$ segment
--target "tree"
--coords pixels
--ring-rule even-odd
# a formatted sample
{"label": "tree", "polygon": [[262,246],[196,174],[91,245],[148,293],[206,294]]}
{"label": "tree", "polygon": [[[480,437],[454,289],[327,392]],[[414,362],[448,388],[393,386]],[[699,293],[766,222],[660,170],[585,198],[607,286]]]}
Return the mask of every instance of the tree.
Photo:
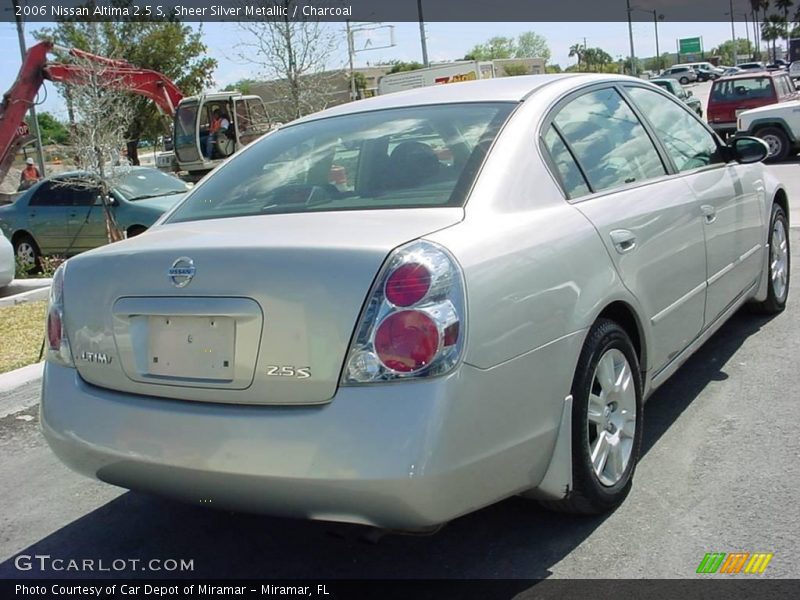
{"label": "tree", "polygon": [[577,66],[579,71],[580,68],[585,49],[584,45],[578,43],[571,46],[569,52],[569,57],[577,57],[578,62]]}
{"label": "tree", "polygon": [[761,24],[761,39],[772,43],[772,54],[773,60],[777,58],[776,53],[776,42],[783,34],[786,28],[786,23],[781,15],[772,14],[767,16],[765,20]]}
{"label": "tree", "polygon": [[545,72],[549,74],[557,73],[561,73],[562,69],[560,65],[558,64],[555,64],[551,65],[547,65],[545,68]]}
{"label": "tree", "polygon": [[605,67],[613,62],[613,58],[606,52],[599,48],[584,48],[584,61],[586,65],[586,70],[590,72],[605,72]]}
{"label": "tree", "polygon": [[400,72],[411,71],[419,69],[423,69],[424,65],[418,62],[389,61],[391,62],[387,63],[392,65],[392,67],[387,74],[392,74]]}
{"label": "tree", "polygon": [[[127,61],[136,67],[158,71],[175,82],[179,89],[186,95],[197,94],[213,82],[212,75],[218,61],[205,55],[207,49],[203,41],[202,27],[197,31],[179,22],[173,15],[169,20],[155,21],[137,21],[132,17],[111,22],[98,23],[94,28],[92,23],[72,21],[59,22],[55,27],[40,30],[34,34],[40,39],[48,38],[61,45],[89,51],[90,37],[97,53],[102,56],[113,56]],[[148,99],[138,96],[133,99],[131,107],[133,113],[126,136],[129,160],[138,165],[138,139],[154,139],[163,134],[167,124],[155,105]],[[128,0],[112,0],[111,4],[115,6],[128,6]],[[72,101],[66,96],[67,106],[71,111]],[[59,56],[59,60],[73,60],[67,56]]]}
{"label": "tree", "polygon": [[252,79],[242,79],[234,83],[228,85],[222,91],[238,91],[244,94],[250,94],[252,85],[257,82]]}
{"label": "tree", "polygon": [[287,16],[275,20],[239,22],[239,26],[248,37],[236,46],[242,59],[257,66],[261,75],[272,81],[272,89],[279,120],[288,121],[326,107],[336,74],[326,72],[327,61],[337,47],[337,40],[331,29],[312,19],[291,20],[296,4],[295,0],[262,0],[265,6],[277,5],[283,8]]}
{"label": "tree", "polygon": [[498,36],[492,37],[484,43],[476,45],[464,56],[464,60],[488,60],[514,58],[527,58],[531,57],[542,58],[546,61],[550,59],[551,53],[544,37],[532,31],[521,33],[516,39],[508,37]]}
{"label": "tree", "polygon": [[735,52],[733,41],[729,40],[712,49],[711,54],[715,56],[719,56],[722,64],[730,65],[735,63],[735,55],[745,55],[749,56],[753,54],[753,46],[749,40],[741,38],[737,38]]}
{"label": "tree", "polygon": [[546,40],[543,36],[532,31],[528,31],[518,35],[516,49],[514,54],[515,58],[543,58],[545,62],[549,60],[551,56],[550,50]]}
{"label": "tree", "polygon": [[530,73],[529,69],[525,64],[519,63],[511,63],[503,65],[502,69],[506,76],[517,76],[526,75]]}
{"label": "tree", "polygon": [[[109,66],[82,58],[73,58],[80,74],[70,85],[70,96],[76,120],[70,131],[70,140],[81,174],[69,178],[68,184],[97,194],[101,201],[105,217],[107,238],[110,243],[124,238],[110,208],[109,193],[124,173],[118,167],[121,162],[120,153],[125,144],[126,134],[133,118],[132,98],[124,89],[124,81]],[[99,36],[91,30],[97,28],[97,24],[90,24],[87,40],[88,51],[96,54]]]}
{"label": "tree", "polygon": [[511,58],[515,55],[516,49],[516,45],[513,38],[498,36],[489,39],[486,43],[476,45],[464,58],[467,60],[487,60]]}
{"label": "tree", "polygon": [[65,125],[48,112],[37,113],[37,120],[43,144],[67,144],[69,140],[69,131]]}
{"label": "tree", "polygon": [[[788,12],[789,14],[789,9],[793,4],[793,0],[775,0],[775,7],[782,11],[783,23],[784,27],[783,28],[782,37],[788,41],[788,33],[789,29],[788,25],[789,21]],[[788,44],[787,47],[788,50]]]}

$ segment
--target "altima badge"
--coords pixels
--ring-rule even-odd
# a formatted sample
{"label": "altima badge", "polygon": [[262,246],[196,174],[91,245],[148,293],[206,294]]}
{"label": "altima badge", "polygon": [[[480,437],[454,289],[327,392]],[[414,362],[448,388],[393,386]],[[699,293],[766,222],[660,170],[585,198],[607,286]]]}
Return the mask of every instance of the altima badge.
{"label": "altima badge", "polygon": [[88,352],[84,351],[80,356],[81,360],[92,363],[105,364],[112,364],[113,357],[103,353]]}
{"label": "altima badge", "polygon": [[193,260],[187,257],[181,257],[176,259],[168,271],[168,276],[170,280],[176,287],[181,288],[187,286],[191,281],[195,275],[196,271]]}

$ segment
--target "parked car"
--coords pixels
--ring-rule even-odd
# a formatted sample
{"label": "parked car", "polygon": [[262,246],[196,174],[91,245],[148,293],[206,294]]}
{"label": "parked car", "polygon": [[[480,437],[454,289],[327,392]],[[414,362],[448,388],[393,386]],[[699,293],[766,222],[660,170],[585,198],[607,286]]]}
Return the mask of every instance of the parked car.
{"label": "parked car", "polygon": [[795,61],[791,63],[791,64],[788,70],[790,77],[795,81],[800,79],[800,61]]}
{"label": "parked car", "polygon": [[765,63],[760,61],[755,61],[753,62],[741,63],[735,66],[741,70],[744,71],[764,71],[768,69]]}
{"label": "parked car", "polygon": [[696,71],[690,67],[686,66],[676,66],[665,70],[659,75],[659,78],[669,78],[677,80],[683,85],[698,81],[698,76]]}
{"label": "parked car", "polygon": [[15,278],[15,267],[16,267],[13,247],[3,234],[2,230],[0,230],[0,288],[7,286]]}
{"label": "parked car", "polygon": [[692,91],[686,91],[675,79],[656,79],[650,80],[650,82],[666,90],[674,95],[681,100],[702,118],[703,114],[702,105],[701,101],[693,95]]}
{"label": "parked car", "polygon": [[786,189],[760,163],[768,148],[757,138],[739,138],[726,145],[676,97],[644,81],[624,76],[571,74],[505,78],[415,89],[339,106],[291,122],[248,146],[208,176],[144,235],[71,258],[56,271],[52,288],[40,416],[44,436],[60,459],[79,472],[119,486],[148,491],[214,507],[406,529],[430,528],[519,492],[571,513],[600,513],[618,506],[629,491],[642,444],[644,400],[745,303],[771,315],[784,309],[789,285],[788,203]]}
{"label": "parked car", "polygon": [[767,63],[766,68],[771,71],[774,70],[788,70],[789,66],[789,63],[781,59],[778,59],[768,64]]}
{"label": "parked car", "polygon": [[[75,171],[42,180],[25,192],[10,205],[0,206],[0,227],[13,245],[16,256],[34,269],[41,255],[59,255],[70,256],[107,243],[105,211],[99,199],[99,189],[89,185],[86,173]],[[110,200],[112,214],[123,232],[129,237],[142,233],[179,200],[188,189],[186,184],[177,178],[155,169],[143,167],[125,167],[118,169]]]}
{"label": "parked car", "polygon": [[800,149],[800,100],[789,101],[744,111],[739,114],[737,120],[737,135],[754,136],[758,137],[766,142],[770,150],[768,158],[775,161],[783,160],[791,153],[796,154]]}
{"label": "parked car", "polygon": [[695,62],[693,63],[684,63],[675,65],[671,68],[680,67],[688,67],[692,69],[697,73],[698,81],[702,82],[719,78],[722,74],[723,70],[713,66],[710,62]]}
{"label": "parked car", "polygon": [[777,72],[766,72],[760,73],[744,73],[730,77],[721,78],[713,83],[708,100],[707,113],[708,123],[721,135],[725,136],[735,133],[737,128],[736,119],[743,111],[759,107],[798,99],[798,94],[793,83],[788,74]]}
{"label": "parked car", "polygon": [[723,72],[721,76],[723,77],[727,77],[733,75],[738,74],[743,72],[743,70],[738,67],[726,67]]}

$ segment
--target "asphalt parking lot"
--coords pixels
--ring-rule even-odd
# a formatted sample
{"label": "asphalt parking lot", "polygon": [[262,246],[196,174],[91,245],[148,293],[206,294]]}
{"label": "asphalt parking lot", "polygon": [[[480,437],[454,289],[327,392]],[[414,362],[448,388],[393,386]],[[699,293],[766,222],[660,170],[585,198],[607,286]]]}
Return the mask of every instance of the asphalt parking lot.
{"label": "asphalt parking lot", "polygon": [[[452,522],[435,535],[423,537],[388,535],[378,541],[366,539],[360,527],[231,513],[177,503],[88,480],[69,471],[52,454],[37,429],[38,381],[8,392],[2,401],[29,407],[0,419],[0,507],[0,578],[82,576],[75,572],[19,571],[15,556],[40,554],[61,558],[193,560],[194,571],[182,573],[126,571],[90,574],[97,577],[300,578],[692,578],[705,552],[770,552],[775,554],[763,577],[798,578],[797,556],[800,551],[800,412],[798,408],[800,377],[796,359],[800,337],[800,283],[793,279],[787,311],[774,318],[755,317],[741,310],[651,398],[645,408],[643,455],[631,495],[617,511],[604,517],[578,518],[551,513],[524,499],[512,498]],[[768,167],[786,183],[791,203],[793,262],[800,258],[800,160]],[[689,87],[699,97],[707,96],[709,83]]]}

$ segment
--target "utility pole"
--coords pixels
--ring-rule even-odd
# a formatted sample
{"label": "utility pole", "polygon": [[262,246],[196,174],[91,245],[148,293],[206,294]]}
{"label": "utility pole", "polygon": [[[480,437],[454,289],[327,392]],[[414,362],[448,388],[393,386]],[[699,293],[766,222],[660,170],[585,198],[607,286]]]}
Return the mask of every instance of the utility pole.
{"label": "utility pole", "polygon": [[357,98],[357,94],[354,67],[354,45],[352,32],[349,19],[346,22],[346,29],[348,48],[349,65],[350,75],[350,91],[351,101],[355,101]]}
{"label": "utility pole", "polygon": [[[656,70],[659,71],[661,70],[661,63],[659,46],[658,29],[658,20],[659,16],[656,10],[653,10],[654,20],[655,35],[656,53]],[[663,15],[660,17],[663,18]]]}
{"label": "utility pole", "polygon": [[[36,137],[37,155],[40,176],[44,177],[46,175],[45,170],[44,159],[42,147],[42,141],[35,109],[35,105],[32,103],[29,109],[31,124],[31,129]],[[26,46],[24,36],[24,27],[20,13],[18,0],[12,0],[15,14],[16,25],[19,39],[19,43],[22,61],[25,61],[26,51]]]}
{"label": "utility pole", "polygon": [[734,23],[733,0],[729,0],[730,8],[731,32],[732,36],[734,59],[734,66],[738,65],[738,51],[736,39],[735,34]]}
{"label": "utility pole", "polygon": [[632,10],[630,4],[630,0],[626,0],[627,10],[627,14],[629,34],[630,50],[630,55],[631,75],[635,77],[637,74],[637,72],[634,45],[633,38],[631,15]]}
{"label": "utility pole", "polygon": [[422,0],[417,0],[420,35],[422,52],[423,64],[426,68],[430,66],[428,57],[426,37],[424,20],[422,6]]}

